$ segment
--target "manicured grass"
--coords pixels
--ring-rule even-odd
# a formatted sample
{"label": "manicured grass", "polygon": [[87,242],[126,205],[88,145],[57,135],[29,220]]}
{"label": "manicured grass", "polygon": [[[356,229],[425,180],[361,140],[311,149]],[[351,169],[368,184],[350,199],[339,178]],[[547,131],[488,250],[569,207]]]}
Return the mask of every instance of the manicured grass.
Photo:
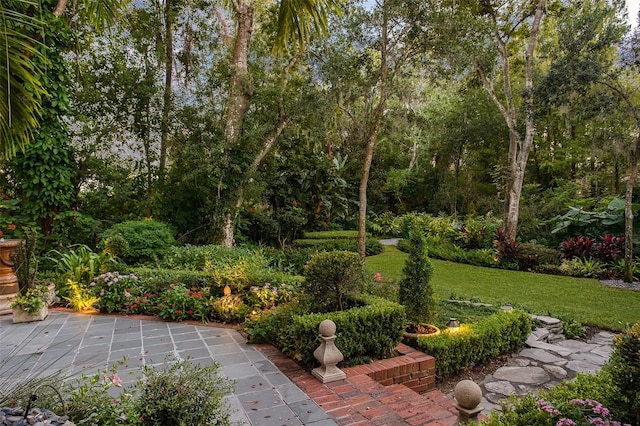
{"label": "manicured grass", "polygon": [[[566,315],[584,324],[598,326],[615,330],[621,330],[640,320],[640,292],[608,287],[593,279],[585,279],[479,267],[437,260],[432,260],[434,271],[432,282],[435,295],[439,298],[447,299],[454,295],[459,298],[472,299],[500,306],[507,303],[524,308],[532,313],[556,315]],[[399,280],[402,275],[402,268],[407,255],[394,247],[386,246],[384,253],[366,258],[369,271],[381,273],[385,280]]]}

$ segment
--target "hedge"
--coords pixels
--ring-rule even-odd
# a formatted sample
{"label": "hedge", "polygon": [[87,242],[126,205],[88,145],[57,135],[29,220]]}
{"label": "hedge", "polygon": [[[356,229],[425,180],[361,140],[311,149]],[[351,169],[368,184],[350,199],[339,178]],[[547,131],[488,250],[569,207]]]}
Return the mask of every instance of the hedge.
{"label": "hedge", "polygon": [[368,295],[361,295],[354,298],[366,305],[337,312],[304,315],[282,307],[260,319],[250,321],[244,324],[251,342],[268,342],[276,345],[287,355],[305,366],[318,365],[312,354],[320,344],[318,328],[320,323],[327,318],[334,321],[337,327],[335,344],[344,356],[344,363],[354,360],[368,357],[373,358],[387,358],[394,355],[394,350],[401,341],[406,319],[404,307],[388,300]]}
{"label": "hedge", "polygon": [[450,377],[471,366],[482,365],[502,354],[507,353],[523,346],[531,331],[532,323],[530,315],[523,311],[515,310],[510,312],[500,312],[468,325],[463,325],[457,333],[447,332],[432,336],[419,337],[415,344],[419,350],[436,358],[436,378],[440,380]]}
{"label": "hedge", "polygon": [[[357,239],[346,238],[330,239],[302,239],[294,240],[294,245],[299,248],[314,248],[319,251],[332,251],[336,250],[341,251],[346,251],[357,252],[358,247],[358,243]],[[382,253],[384,249],[383,245],[376,239],[368,238],[365,245],[366,256],[372,256]]]}

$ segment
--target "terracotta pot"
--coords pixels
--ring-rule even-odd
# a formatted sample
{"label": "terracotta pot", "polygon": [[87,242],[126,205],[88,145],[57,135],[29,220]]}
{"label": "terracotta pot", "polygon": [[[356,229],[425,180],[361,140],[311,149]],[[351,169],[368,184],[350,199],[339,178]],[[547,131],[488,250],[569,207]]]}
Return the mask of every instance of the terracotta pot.
{"label": "terracotta pot", "polygon": [[13,269],[14,265],[13,258],[17,251],[18,246],[21,240],[17,239],[11,239],[9,240],[0,240],[0,295],[13,294],[18,292],[18,280]]}

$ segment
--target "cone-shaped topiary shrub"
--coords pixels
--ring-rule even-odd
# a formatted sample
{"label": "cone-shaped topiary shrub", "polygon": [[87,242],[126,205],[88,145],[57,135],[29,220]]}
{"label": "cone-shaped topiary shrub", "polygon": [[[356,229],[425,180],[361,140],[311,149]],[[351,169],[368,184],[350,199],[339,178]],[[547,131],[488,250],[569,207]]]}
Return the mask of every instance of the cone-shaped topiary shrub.
{"label": "cone-shaped topiary shrub", "polygon": [[435,302],[433,296],[433,290],[430,284],[430,280],[432,275],[432,266],[428,256],[427,243],[424,235],[417,233],[413,233],[409,239],[410,243],[409,256],[403,269],[403,276],[399,283],[399,302],[406,307],[407,320],[417,323],[425,323],[430,321],[435,315]]}

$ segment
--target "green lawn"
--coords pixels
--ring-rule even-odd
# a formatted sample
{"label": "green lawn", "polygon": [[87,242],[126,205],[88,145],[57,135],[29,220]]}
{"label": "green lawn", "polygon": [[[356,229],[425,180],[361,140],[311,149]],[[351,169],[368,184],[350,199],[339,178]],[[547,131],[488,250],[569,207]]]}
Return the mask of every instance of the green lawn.
{"label": "green lawn", "polygon": [[[566,315],[585,324],[620,330],[640,320],[640,292],[613,288],[604,285],[595,280],[478,267],[438,260],[432,260],[434,268],[432,283],[436,297],[447,299],[453,294],[458,297],[500,305],[507,303],[522,307],[533,313],[557,315]],[[366,258],[369,271],[382,273],[383,279],[401,279],[403,263],[408,256],[394,247],[387,246],[384,253]]]}

